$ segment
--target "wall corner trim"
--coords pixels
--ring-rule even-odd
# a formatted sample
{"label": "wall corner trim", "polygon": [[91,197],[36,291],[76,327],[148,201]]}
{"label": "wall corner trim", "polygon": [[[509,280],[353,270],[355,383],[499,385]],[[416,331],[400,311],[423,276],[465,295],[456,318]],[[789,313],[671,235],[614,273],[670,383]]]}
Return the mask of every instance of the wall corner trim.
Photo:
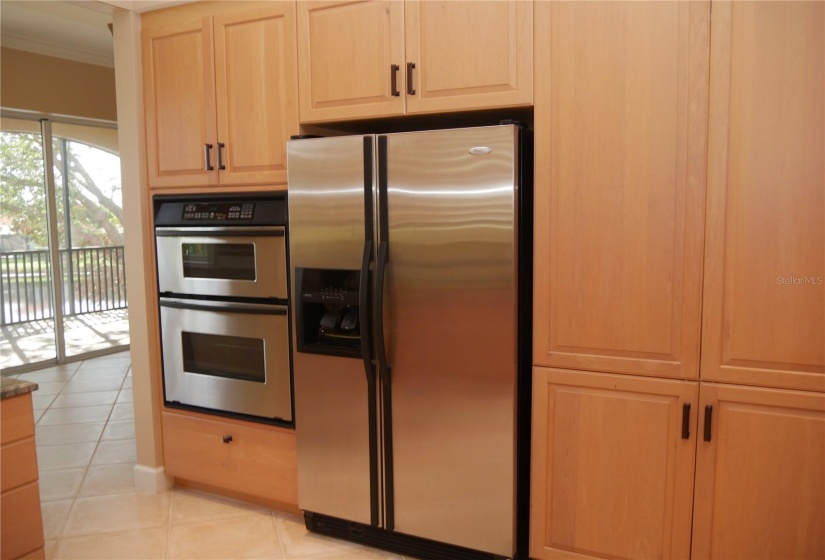
{"label": "wall corner trim", "polygon": [[147,465],[136,464],[133,471],[135,488],[139,490],[151,492],[156,494],[166,491],[174,486],[174,478],[166,474],[164,466],[155,467],[145,466]]}

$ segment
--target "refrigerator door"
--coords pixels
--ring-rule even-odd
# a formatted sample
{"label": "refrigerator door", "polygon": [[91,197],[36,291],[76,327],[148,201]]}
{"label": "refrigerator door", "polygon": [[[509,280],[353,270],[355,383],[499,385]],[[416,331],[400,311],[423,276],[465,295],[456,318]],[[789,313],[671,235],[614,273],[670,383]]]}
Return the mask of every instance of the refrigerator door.
{"label": "refrigerator door", "polygon": [[514,554],[517,348],[517,178],[518,134],[515,126],[490,127],[395,134],[378,137],[380,167],[384,141],[387,153],[387,211],[388,247],[384,313],[387,356],[391,368],[390,391],[391,423],[392,455],[387,457],[387,511],[394,513],[394,531],[507,556]]}
{"label": "refrigerator door", "polygon": [[363,324],[363,314],[369,312],[368,305],[359,305],[368,295],[369,256],[372,252],[372,216],[365,220],[365,206],[373,206],[373,137],[342,137],[295,140],[288,143],[289,221],[291,275],[293,302],[293,360],[298,468],[299,505],[301,509],[368,524],[378,524],[377,453],[375,438],[375,377],[362,354],[369,355],[369,321]]}

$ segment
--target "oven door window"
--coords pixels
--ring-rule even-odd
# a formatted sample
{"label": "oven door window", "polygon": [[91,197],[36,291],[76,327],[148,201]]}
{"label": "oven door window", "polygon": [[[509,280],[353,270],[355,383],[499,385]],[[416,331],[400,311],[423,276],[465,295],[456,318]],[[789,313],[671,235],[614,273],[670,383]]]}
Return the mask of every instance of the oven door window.
{"label": "oven door window", "polygon": [[253,243],[182,243],[181,249],[183,264],[183,273],[186,278],[197,278],[256,281],[255,254],[255,247]]}
{"label": "oven door window", "polygon": [[189,332],[181,332],[184,367],[185,372],[246,381],[265,383],[265,356],[263,339]]}

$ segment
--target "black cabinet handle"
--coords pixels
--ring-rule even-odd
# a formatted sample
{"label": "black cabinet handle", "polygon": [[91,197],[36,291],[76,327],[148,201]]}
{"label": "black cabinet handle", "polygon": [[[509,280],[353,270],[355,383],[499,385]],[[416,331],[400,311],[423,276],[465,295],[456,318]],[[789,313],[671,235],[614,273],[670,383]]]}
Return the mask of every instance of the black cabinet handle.
{"label": "black cabinet handle", "polygon": [[223,438],[223,442],[226,444],[228,444],[232,442],[233,440],[233,436],[231,435],[224,435]]}
{"label": "black cabinet handle", "polygon": [[219,170],[225,170],[226,168],[223,162],[222,151],[226,144],[218,142],[217,145],[217,165]]}
{"label": "black cabinet handle", "polygon": [[712,433],[711,429],[712,427],[712,421],[713,405],[706,405],[704,413],[704,429],[703,440],[706,442],[710,442]]}
{"label": "black cabinet handle", "polygon": [[415,63],[407,62],[407,93],[410,95],[414,95],[416,92],[413,86],[413,71],[416,67]]}
{"label": "black cabinet handle", "polygon": [[690,428],[689,430],[691,403],[684,403],[682,413],[682,431],[681,435],[682,439],[690,439]]}
{"label": "black cabinet handle", "polygon": [[210,171],[215,170],[211,163],[210,158],[210,151],[214,145],[207,143],[204,146],[205,170]]}
{"label": "black cabinet handle", "polygon": [[391,66],[391,92],[392,96],[400,96],[400,92],[397,86],[397,78],[398,72],[400,68],[399,65],[393,64]]}

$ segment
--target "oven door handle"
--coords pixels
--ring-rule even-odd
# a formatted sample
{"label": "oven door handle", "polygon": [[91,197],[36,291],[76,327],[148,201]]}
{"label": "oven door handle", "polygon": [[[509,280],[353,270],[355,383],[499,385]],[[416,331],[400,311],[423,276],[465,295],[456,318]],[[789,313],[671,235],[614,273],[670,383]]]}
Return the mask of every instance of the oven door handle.
{"label": "oven door handle", "polygon": [[248,314],[287,315],[287,307],[282,305],[275,305],[248,303],[204,300],[193,300],[187,299],[159,297],[159,306],[172,308],[223,312],[228,312]]}
{"label": "oven door handle", "polygon": [[282,226],[257,226],[253,227],[235,226],[207,227],[155,227],[155,235],[159,237],[179,237],[183,236],[187,237],[202,236],[246,236],[244,237],[258,236],[283,237],[286,229]]}

